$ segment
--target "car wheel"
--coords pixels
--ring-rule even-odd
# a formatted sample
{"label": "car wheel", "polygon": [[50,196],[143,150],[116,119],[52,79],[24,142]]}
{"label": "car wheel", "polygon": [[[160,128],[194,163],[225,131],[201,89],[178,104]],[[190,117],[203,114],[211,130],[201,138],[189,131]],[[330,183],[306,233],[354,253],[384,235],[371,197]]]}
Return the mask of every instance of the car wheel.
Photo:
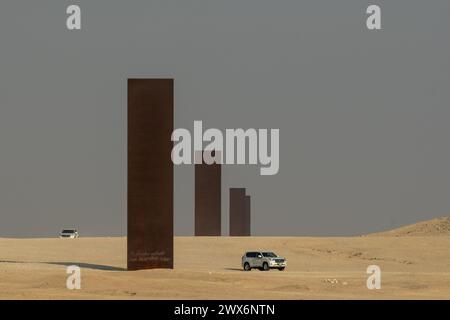
{"label": "car wheel", "polygon": [[268,271],[269,270],[269,266],[268,263],[264,262],[263,265],[263,267],[262,267],[264,271]]}
{"label": "car wheel", "polygon": [[282,267],[277,269],[280,271],[284,271],[285,269],[285,267]]}
{"label": "car wheel", "polygon": [[251,268],[248,262],[247,261],[244,265],[244,271],[250,271],[251,269]]}

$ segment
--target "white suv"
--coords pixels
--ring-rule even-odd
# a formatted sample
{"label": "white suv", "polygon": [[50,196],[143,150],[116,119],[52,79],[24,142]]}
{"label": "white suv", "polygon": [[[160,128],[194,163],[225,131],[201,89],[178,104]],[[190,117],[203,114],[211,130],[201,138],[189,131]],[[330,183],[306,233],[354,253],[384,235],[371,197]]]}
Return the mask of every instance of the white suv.
{"label": "white suv", "polygon": [[78,231],[75,229],[64,229],[60,234],[60,238],[68,238],[72,239],[80,237],[79,236]]}
{"label": "white suv", "polygon": [[249,271],[253,268],[257,268],[260,270],[266,271],[272,268],[282,271],[286,268],[286,259],[282,257],[277,256],[274,252],[265,252],[261,251],[256,252],[254,251],[252,252],[247,252],[243,255],[242,260],[242,266],[245,271]]}

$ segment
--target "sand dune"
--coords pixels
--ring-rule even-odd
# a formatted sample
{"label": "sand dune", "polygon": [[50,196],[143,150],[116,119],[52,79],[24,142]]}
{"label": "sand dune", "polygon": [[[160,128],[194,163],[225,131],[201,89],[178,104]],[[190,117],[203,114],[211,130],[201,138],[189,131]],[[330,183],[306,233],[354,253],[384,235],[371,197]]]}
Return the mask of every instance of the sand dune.
{"label": "sand dune", "polygon": [[[376,237],[331,238],[287,237],[213,238],[175,237],[175,270],[126,271],[126,238],[34,239],[0,239],[0,299],[362,299],[450,299],[450,236]],[[288,259],[288,268],[284,271],[273,270],[268,272],[254,271],[247,272],[241,271],[240,261],[243,251],[256,249],[272,250]],[[82,268],[82,290],[66,290],[66,266],[74,264]],[[382,290],[368,290],[366,286],[366,267],[372,264],[380,265],[382,272]]]}
{"label": "sand dune", "polygon": [[434,219],[420,222],[395,229],[383,232],[375,233],[369,236],[450,236],[450,217],[442,217]]}

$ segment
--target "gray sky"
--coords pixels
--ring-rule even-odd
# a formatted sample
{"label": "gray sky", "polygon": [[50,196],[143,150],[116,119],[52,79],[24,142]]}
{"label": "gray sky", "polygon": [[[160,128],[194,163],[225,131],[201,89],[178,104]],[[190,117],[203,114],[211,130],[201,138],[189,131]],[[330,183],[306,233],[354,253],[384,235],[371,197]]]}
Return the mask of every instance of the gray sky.
{"label": "gray sky", "polygon": [[[64,227],[78,227],[82,235],[123,235],[126,231],[126,80],[130,77],[175,77],[175,126],[192,129],[194,120],[202,120],[205,128],[280,128],[280,173],[275,176],[260,176],[258,166],[230,166],[223,168],[223,233],[228,234],[228,187],[245,187],[252,198],[252,232],[256,235],[350,235],[370,232],[450,214],[450,2],[446,0],[416,1],[255,0],[65,1],[1,0],[0,12],[0,236],[54,236]],[[193,166],[175,168],[175,232],[179,235],[192,235],[194,223]],[[65,26],[66,7],[75,2],[82,8],[82,31],[68,31]],[[368,4],[380,4],[382,12],[382,31],[368,31],[365,25]]]}

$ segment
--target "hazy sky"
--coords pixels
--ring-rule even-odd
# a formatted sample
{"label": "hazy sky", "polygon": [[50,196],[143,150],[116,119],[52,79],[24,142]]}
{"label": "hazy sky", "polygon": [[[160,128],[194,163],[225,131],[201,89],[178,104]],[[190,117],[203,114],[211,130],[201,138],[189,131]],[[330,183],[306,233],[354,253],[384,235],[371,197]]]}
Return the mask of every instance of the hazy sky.
{"label": "hazy sky", "polygon": [[[370,232],[450,214],[450,0],[415,1],[258,0],[62,1],[1,0],[0,10],[0,236],[55,236],[64,227],[78,227],[82,235],[124,235],[126,231],[126,86],[129,77],[173,77],[175,81],[175,126],[192,129],[194,120],[202,120],[205,128],[280,128],[280,170],[277,176],[260,176],[258,166],[228,166],[223,168],[223,233],[228,234],[228,187],[245,187],[252,198],[252,232],[256,235],[350,235]],[[194,167],[175,167],[175,232],[179,235],[192,235],[194,226]],[[67,5],[77,3],[82,8],[82,31],[68,31],[65,25]],[[369,31],[366,27],[366,9],[369,4],[379,4],[382,11],[382,31]]]}

